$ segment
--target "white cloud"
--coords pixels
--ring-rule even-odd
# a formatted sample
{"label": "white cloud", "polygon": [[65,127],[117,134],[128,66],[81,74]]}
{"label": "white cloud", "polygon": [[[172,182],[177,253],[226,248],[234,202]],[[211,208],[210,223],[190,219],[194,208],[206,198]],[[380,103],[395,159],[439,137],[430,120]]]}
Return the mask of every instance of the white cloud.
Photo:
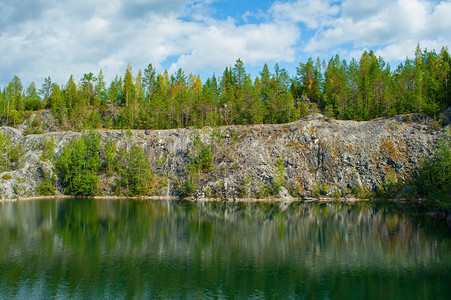
{"label": "white cloud", "polygon": [[[388,60],[402,60],[413,52],[417,43],[430,49],[451,45],[451,1],[431,2],[433,0],[375,0],[371,1],[347,0],[340,2],[333,0],[321,0],[275,1],[268,11],[262,11],[257,7],[234,19],[217,20],[214,16],[214,0],[176,0],[172,1],[156,0],[149,1],[139,0],[73,0],[61,1],[25,0],[21,1],[3,0],[0,4],[2,15],[0,19],[0,86],[6,85],[16,73],[26,85],[33,80],[40,84],[45,77],[50,76],[58,83],[65,83],[72,73],[77,81],[84,73],[91,72],[97,73],[102,67],[107,80],[123,74],[128,63],[132,64],[136,73],[138,68],[144,68],[151,62],[160,72],[167,68],[172,72],[181,67],[187,73],[222,73],[225,67],[233,64],[240,57],[248,67],[260,67],[265,63],[297,63],[303,55],[320,56],[326,60],[337,53],[348,60],[352,54],[357,58],[365,50],[374,50]],[[252,24],[246,22],[247,18],[254,20]]]}
{"label": "white cloud", "polygon": [[[419,42],[422,47],[433,44],[433,41],[440,41],[447,45],[451,42],[451,22],[449,17],[451,13],[451,5],[449,1],[436,4],[423,0],[399,0],[395,2],[382,0],[372,2],[349,0],[342,4],[342,15],[328,22],[324,27],[320,28],[309,42],[306,48],[308,52],[329,51],[350,43],[355,50],[367,48],[386,49],[384,52],[390,57],[397,60],[404,59],[407,53],[411,53],[415,49],[415,45]],[[401,50],[401,48],[413,44],[413,48]]]}
{"label": "white cloud", "polygon": [[185,45],[190,51],[180,57],[176,63],[172,66],[170,72],[180,67],[195,71],[199,71],[206,66],[212,69],[220,70],[229,65],[233,65],[236,59],[240,58],[247,64],[255,65],[264,63],[269,61],[273,62],[282,61],[293,61],[295,58],[295,52],[293,47],[299,35],[295,26],[271,23],[256,25],[250,24],[238,26],[230,20],[223,22],[216,22],[215,24],[201,25],[200,30],[196,30],[185,40]]}
{"label": "white cloud", "polygon": [[431,19],[430,28],[429,26],[430,31],[429,34],[439,34],[445,37],[451,35],[451,1],[441,1],[438,5],[434,7],[434,10],[430,19]]}
{"label": "white cloud", "polygon": [[392,4],[394,0],[374,0],[370,1],[364,0],[344,0],[342,6],[342,17],[351,19],[356,22],[364,19],[369,18],[380,12],[380,10]]}
{"label": "white cloud", "polygon": [[[201,72],[206,68],[219,73],[238,58],[242,58],[246,64],[261,64],[265,62],[293,61],[295,57],[294,47],[299,37],[299,30],[294,24],[270,21],[256,25],[248,24],[238,25],[234,19],[219,21],[209,16],[206,9],[211,0],[195,2],[190,0],[167,1],[159,0],[150,1],[92,0],[70,1],[42,7],[40,19],[32,18],[23,21],[20,25],[0,34],[0,64],[3,68],[0,72],[0,85],[6,85],[14,74],[20,75],[25,85],[33,80],[39,83],[48,76],[58,83],[65,83],[72,73],[77,81],[84,73],[91,72],[97,73],[102,67],[107,80],[111,80],[115,75],[122,75],[129,62],[135,69],[144,68],[151,62],[160,72],[170,66],[170,72],[182,67],[187,72]],[[191,14],[186,16],[184,12]]]}
{"label": "white cloud", "polygon": [[387,61],[403,61],[408,57],[413,58],[415,54],[415,50],[418,43],[423,48],[427,48],[429,51],[434,49],[438,52],[449,42],[442,39],[434,40],[426,39],[424,40],[406,40],[391,44],[376,51],[375,52],[376,56],[381,56]]}
{"label": "white cloud", "polygon": [[277,2],[271,7],[270,11],[278,20],[290,20],[296,22],[301,22],[305,24],[309,27],[315,29],[321,26],[328,21],[339,12],[339,6],[333,3],[335,1],[327,0],[301,0],[293,2]]}

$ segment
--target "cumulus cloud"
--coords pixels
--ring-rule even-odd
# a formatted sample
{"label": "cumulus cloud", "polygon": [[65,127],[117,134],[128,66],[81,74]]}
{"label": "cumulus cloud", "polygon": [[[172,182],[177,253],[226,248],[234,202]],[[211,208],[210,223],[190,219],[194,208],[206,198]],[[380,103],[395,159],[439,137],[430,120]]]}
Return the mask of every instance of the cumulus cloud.
{"label": "cumulus cloud", "polygon": [[342,5],[342,17],[351,19],[357,22],[363,19],[369,18],[379,13],[381,9],[391,5],[393,2],[393,0],[374,0],[370,1],[354,0],[345,0]]}
{"label": "cumulus cloud", "polygon": [[[60,83],[65,83],[72,73],[77,79],[87,72],[97,72],[102,68],[108,79],[123,73],[129,62],[136,68],[145,68],[150,62],[161,71],[168,67],[171,73],[181,67],[187,72],[201,72],[206,69],[219,72],[240,57],[248,64],[260,64],[264,62],[291,61],[295,59],[294,47],[299,37],[299,28],[293,24],[271,20],[258,24],[239,24],[232,18],[217,20],[208,13],[208,7],[213,4],[212,0],[195,1],[189,0],[177,0],[173,1],[155,0],[150,1],[138,0],[129,1],[119,0],[70,0],[63,2],[48,3],[43,0],[37,13],[23,18],[19,23],[0,33],[0,64],[3,68],[0,72],[0,85],[5,86],[16,73],[26,82],[35,81],[40,82],[47,76]],[[19,5],[17,1],[4,2],[3,7],[9,6],[9,18],[1,24],[9,25],[16,11],[27,10],[26,1]]]}
{"label": "cumulus cloud", "polygon": [[[387,53],[392,60],[401,60],[405,58],[407,53],[413,53],[416,43],[421,43],[422,47],[434,44],[436,40],[443,42],[442,46],[450,44],[451,38],[449,34],[451,28],[449,17],[451,13],[451,3],[447,1],[436,3],[423,0],[408,0],[388,1],[384,0],[368,1],[347,0],[342,3],[342,12],[340,16],[328,22],[326,26],[319,29],[307,45],[306,50],[310,52],[323,51],[336,48],[351,43],[354,50],[370,48],[385,49],[385,51],[380,50],[379,53]],[[407,51],[405,46],[415,45]]]}
{"label": "cumulus cloud", "polygon": [[[194,30],[187,37],[183,44],[191,51],[180,56],[176,63],[172,65],[170,71],[174,71],[179,67],[200,72],[200,68],[207,67],[214,70],[223,69],[225,66],[233,64],[237,58],[241,58],[247,64],[262,64],[268,61],[274,62],[281,61],[294,61],[295,57],[295,53],[293,46],[298,37],[297,27],[288,28],[280,24],[271,23],[261,24],[249,24],[241,26],[237,26],[233,21],[229,20],[224,22],[216,22],[213,24],[201,25],[200,30]],[[198,62],[202,62],[201,66]]]}
{"label": "cumulus cloud", "polygon": [[27,21],[39,19],[42,15],[43,11],[48,7],[53,4],[52,1],[41,0],[31,1],[4,0],[0,2],[0,10],[1,14],[0,21],[0,32],[4,31],[20,24]]}
{"label": "cumulus cloud", "polygon": [[339,12],[340,8],[334,1],[328,0],[301,0],[293,2],[277,2],[271,7],[270,12],[277,18],[283,20],[289,20],[303,23],[309,27],[315,29],[322,26],[329,21]]}
{"label": "cumulus cloud", "polygon": [[149,15],[162,14],[178,14],[182,13],[184,6],[194,2],[193,0],[173,0],[169,1],[165,0],[132,0],[128,1],[123,1],[121,4],[120,14],[129,19],[135,20],[137,18],[143,18]]}
{"label": "cumulus cloud", "polygon": [[15,74],[20,76],[25,84],[35,80],[39,85],[47,75],[59,83],[65,83],[72,73],[77,80],[88,72],[98,72],[102,67],[108,81],[116,75],[122,75],[129,62],[135,69],[144,68],[151,62],[160,72],[167,68],[173,73],[179,68],[198,74],[222,73],[225,66],[233,65],[237,58],[241,58],[249,67],[277,63],[295,64],[310,55],[318,55],[326,59],[337,53],[346,58],[357,57],[365,50],[374,50],[388,60],[401,60],[412,54],[418,42],[429,49],[449,45],[451,26],[451,1],[415,0],[375,0],[371,1],[349,0],[317,0],[275,1],[267,11],[256,7],[239,16],[216,18],[215,9],[216,0],[68,0],[64,1],[48,0],[2,0],[0,4],[0,86],[5,86]]}

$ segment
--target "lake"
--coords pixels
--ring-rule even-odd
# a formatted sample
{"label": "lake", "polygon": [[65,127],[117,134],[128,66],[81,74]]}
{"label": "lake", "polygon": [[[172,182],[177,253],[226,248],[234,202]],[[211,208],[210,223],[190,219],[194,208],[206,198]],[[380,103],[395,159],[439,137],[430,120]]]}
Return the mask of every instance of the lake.
{"label": "lake", "polygon": [[55,199],[0,203],[0,298],[35,299],[142,298],[244,298],[387,299],[449,299],[451,284],[451,234],[443,222],[415,213],[415,206],[392,203],[263,203],[218,202],[196,202],[172,200],[132,200]]}

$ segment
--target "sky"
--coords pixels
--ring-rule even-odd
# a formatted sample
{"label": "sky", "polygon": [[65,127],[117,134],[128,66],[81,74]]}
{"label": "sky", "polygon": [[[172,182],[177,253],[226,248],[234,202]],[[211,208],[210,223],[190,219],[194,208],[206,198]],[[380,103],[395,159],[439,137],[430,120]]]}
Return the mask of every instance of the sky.
{"label": "sky", "polygon": [[19,76],[25,89],[33,80],[39,87],[47,76],[59,84],[65,84],[72,74],[77,81],[86,73],[92,72],[96,75],[102,69],[108,83],[117,75],[123,76],[127,65],[132,64],[134,76],[139,69],[143,70],[151,63],[160,73],[167,69],[171,75],[181,68],[187,73],[199,74],[204,80],[214,74],[220,77],[226,67],[233,66],[238,57],[244,61],[247,71],[256,77],[266,62],[271,69],[276,63],[285,68],[294,76],[298,65],[311,57],[319,57],[327,61],[336,54],[347,60],[353,58],[359,59],[362,52],[372,50],[391,64],[393,68],[407,57],[413,57],[417,43],[424,49],[440,51],[442,47],[451,45],[451,1],[425,0],[290,0],[269,1],[265,0],[86,0],[0,0],[0,88],[5,87],[15,75]]}

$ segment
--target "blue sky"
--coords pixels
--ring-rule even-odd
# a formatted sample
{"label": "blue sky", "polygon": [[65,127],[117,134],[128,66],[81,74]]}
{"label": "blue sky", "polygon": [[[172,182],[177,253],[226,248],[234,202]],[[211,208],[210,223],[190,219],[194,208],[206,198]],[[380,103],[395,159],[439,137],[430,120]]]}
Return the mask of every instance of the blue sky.
{"label": "blue sky", "polygon": [[200,74],[204,80],[214,74],[220,76],[226,66],[232,66],[238,57],[245,62],[247,71],[256,76],[266,62],[271,68],[276,63],[285,68],[293,75],[299,62],[317,56],[327,61],[336,54],[349,61],[353,56],[358,59],[364,50],[374,50],[394,67],[408,56],[412,56],[418,42],[424,48],[440,50],[443,46],[449,46],[451,41],[451,1],[423,0],[346,0],[342,1],[326,0],[282,0],[278,1],[234,0],[72,0],[0,0],[0,88],[6,86],[15,74],[21,77],[24,87],[34,80],[39,87],[45,77],[50,76],[54,82],[65,84],[72,73],[77,80],[90,71],[97,74],[102,68],[108,82],[117,75],[123,75],[129,62],[135,74],[151,62],[160,73],[166,69],[172,74],[180,67],[187,73]]}

